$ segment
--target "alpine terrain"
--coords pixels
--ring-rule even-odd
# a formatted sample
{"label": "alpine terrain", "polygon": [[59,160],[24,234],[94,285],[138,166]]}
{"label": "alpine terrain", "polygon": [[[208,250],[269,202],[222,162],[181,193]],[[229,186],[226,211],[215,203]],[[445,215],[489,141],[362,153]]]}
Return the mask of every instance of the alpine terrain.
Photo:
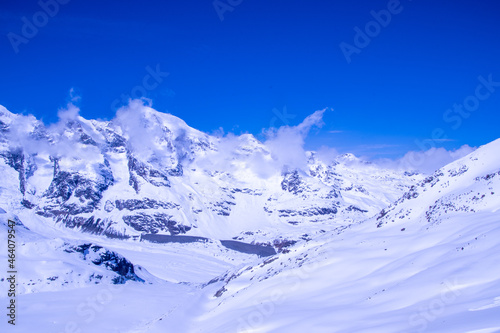
{"label": "alpine terrain", "polygon": [[[0,105],[0,237],[1,241],[0,304],[7,315],[10,300],[15,298],[16,314],[14,327],[2,313],[1,331],[53,333],[88,332],[329,332],[451,332],[500,333],[500,138],[427,175],[408,168],[388,168],[351,155],[302,150],[303,139],[310,129],[320,125],[323,111],[316,111],[297,126],[266,131],[266,141],[250,135],[210,135],[189,127],[182,119],[157,111],[135,99],[110,121],[83,119],[73,105],[61,112],[58,124],[46,125],[35,117],[11,113]],[[7,241],[15,229],[15,262],[10,262]],[[14,280],[16,298],[8,296]],[[9,263],[15,266],[15,280],[9,272]]]}

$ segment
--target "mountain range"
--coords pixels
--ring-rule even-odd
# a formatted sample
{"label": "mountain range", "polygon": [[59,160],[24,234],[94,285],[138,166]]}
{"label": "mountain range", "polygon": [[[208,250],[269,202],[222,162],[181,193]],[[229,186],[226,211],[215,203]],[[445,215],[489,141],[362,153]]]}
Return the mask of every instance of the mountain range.
{"label": "mountain range", "polygon": [[[19,329],[44,332],[290,332],[450,332],[488,333],[500,331],[500,236],[500,139],[486,145],[428,175],[411,169],[389,168],[354,156],[303,150],[300,142],[313,125],[317,125],[323,111],[317,111],[297,126],[268,132],[266,142],[251,135],[210,135],[192,128],[175,116],[157,111],[139,101],[133,101],[112,120],[85,120],[71,104],[60,116],[58,124],[47,125],[32,116],[18,115],[0,106],[0,238],[7,239],[9,224],[15,222]],[[2,277],[0,284],[2,305],[7,302],[8,279]],[[7,264],[7,251],[1,252],[0,259]]]}

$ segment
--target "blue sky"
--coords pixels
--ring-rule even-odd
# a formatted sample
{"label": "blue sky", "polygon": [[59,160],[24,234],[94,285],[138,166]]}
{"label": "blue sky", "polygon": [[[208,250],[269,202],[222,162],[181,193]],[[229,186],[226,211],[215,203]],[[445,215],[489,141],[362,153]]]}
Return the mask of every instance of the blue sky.
{"label": "blue sky", "polygon": [[[465,144],[478,147],[499,137],[500,107],[500,4],[496,2],[408,0],[394,1],[299,1],[229,0],[215,1],[116,1],[42,0],[46,7],[35,1],[3,0],[0,5],[0,103],[12,112],[32,114],[48,123],[57,121],[57,110],[67,104],[71,91],[82,98],[78,103],[84,118],[112,119],[123,96],[146,93],[157,110],[171,113],[183,119],[191,126],[210,133],[221,127],[227,132],[258,134],[269,126],[296,125],[317,109],[334,108],[324,114],[324,126],[308,135],[307,146],[314,149],[323,145],[372,157],[398,157],[411,150],[420,150],[432,146],[455,149]],[[358,50],[346,57],[340,44]],[[383,24],[377,23],[371,11],[378,14]],[[356,31],[366,34],[365,39],[359,36],[356,44]],[[35,23],[36,32],[30,31],[28,25]]]}

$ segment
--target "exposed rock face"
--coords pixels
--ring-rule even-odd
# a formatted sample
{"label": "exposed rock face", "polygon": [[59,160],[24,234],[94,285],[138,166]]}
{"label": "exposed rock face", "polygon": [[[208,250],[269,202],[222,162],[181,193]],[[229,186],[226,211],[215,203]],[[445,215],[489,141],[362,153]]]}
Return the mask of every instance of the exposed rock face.
{"label": "exposed rock face", "polygon": [[78,173],[73,173],[65,171],[60,171],[56,173],[45,195],[49,199],[55,199],[58,203],[63,204],[73,196],[79,199],[80,202],[86,202],[88,207],[87,212],[90,212],[97,207],[100,202],[103,193],[109,186],[113,184],[113,176],[111,172],[103,168],[104,173],[99,173],[101,179],[98,181],[94,181],[86,178]]}
{"label": "exposed rock face", "polygon": [[225,216],[229,216],[231,211],[231,206],[234,205],[235,205],[235,203],[231,201],[217,201],[219,202],[214,202],[212,205],[212,211],[216,213],[218,215]]}
{"label": "exposed rock face", "polygon": [[304,191],[304,184],[299,175],[297,170],[292,171],[294,172],[290,172],[285,174],[282,183],[281,181],[281,186],[284,191],[287,191],[292,193],[296,195]]}
{"label": "exposed rock face", "polygon": [[306,216],[310,217],[312,216],[323,215],[336,214],[338,210],[337,209],[336,207],[313,207],[303,210],[278,210],[278,211],[282,217],[297,216]]}
{"label": "exposed rock face", "polygon": [[[48,188],[43,194],[44,204],[39,206],[36,213],[39,215],[52,218],[59,222],[63,222],[67,227],[74,228],[79,228],[83,231],[98,234],[104,234],[110,236],[118,235],[117,230],[107,230],[114,224],[106,219],[97,218],[93,216],[81,216],[90,214],[99,209],[99,205],[101,201],[103,194],[114,182],[114,177],[109,167],[109,163],[105,159],[105,163],[96,165],[95,170],[94,179],[90,179],[83,175],[77,172],[61,171],[59,165],[59,160],[55,158],[51,158],[54,164],[53,171],[53,178]],[[29,204],[33,208],[34,204]]]}
{"label": "exposed rock face", "polygon": [[153,234],[163,231],[167,231],[174,235],[185,233],[191,229],[191,227],[180,224],[172,219],[171,215],[161,213],[157,213],[150,215],[143,213],[139,213],[135,215],[128,215],[123,217],[123,219],[127,225],[138,231]]}
{"label": "exposed rock face", "polygon": [[150,183],[155,186],[159,187],[162,186],[169,187],[170,185],[167,175],[147,165],[136,159],[133,155],[129,153],[128,157],[129,183],[134,189],[138,194],[140,190],[140,185],[139,181],[137,177],[142,177],[145,181]]}
{"label": "exposed rock face", "polygon": [[141,199],[143,200],[136,199],[120,200],[116,200],[114,206],[119,210],[127,210],[132,211],[140,209],[156,209],[160,208],[171,209],[175,209],[173,208],[179,209],[180,207],[179,205],[171,202],[163,202],[148,198]]}
{"label": "exposed rock face", "polygon": [[128,280],[140,282],[144,282],[145,281],[136,275],[133,264],[125,258],[115,252],[107,250],[100,246],[91,244],[81,244],[83,245],[68,247],[65,251],[69,253],[77,252],[81,254],[84,260],[90,260],[94,265],[103,266],[107,269],[115,272],[117,276],[113,280],[113,284],[123,284]]}
{"label": "exposed rock face", "polygon": [[21,148],[15,148],[17,149],[9,150],[4,152],[0,152],[0,154],[4,159],[7,165],[11,166],[12,168],[18,172],[19,185],[19,189],[23,196],[25,195],[26,189],[26,179],[33,175],[37,168],[36,164],[33,161],[32,156],[25,156]]}
{"label": "exposed rock face", "polygon": [[182,164],[177,164],[177,166],[176,167],[169,170],[168,173],[170,176],[175,177],[181,177],[183,174],[183,169]]}

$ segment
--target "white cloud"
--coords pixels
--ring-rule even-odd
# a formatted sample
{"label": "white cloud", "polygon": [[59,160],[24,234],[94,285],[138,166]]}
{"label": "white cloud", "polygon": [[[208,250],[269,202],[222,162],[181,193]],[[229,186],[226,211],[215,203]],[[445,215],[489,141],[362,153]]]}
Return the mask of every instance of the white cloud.
{"label": "white cloud", "polygon": [[305,169],[307,166],[307,157],[303,142],[313,127],[321,127],[323,124],[323,115],[326,110],[319,110],[305,118],[303,122],[296,126],[283,126],[279,128],[264,129],[263,133],[266,138],[264,142],[259,142],[251,134],[236,135],[232,133],[225,134],[221,129],[217,133],[218,143],[217,151],[210,152],[205,156],[196,161],[197,166],[204,169],[228,172],[234,172],[242,168],[246,168],[262,179],[266,179],[275,174],[280,173],[289,169]]}
{"label": "white cloud", "polygon": [[75,88],[72,87],[69,92],[70,101],[73,103],[79,102],[81,100],[81,96],[77,93]]}
{"label": "white cloud", "polygon": [[129,147],[139,157],[146,160],[155,159],[161,159],[169,147],[163,146],[161,140],[165,135],[164,130],[160,124],[158,119],[154,117],[148,117],[147,113],[155,111],[151,107],[151,102],[147,100],[139,100],[129,100],[129,104],[118,109],[112,122],[128,140]]}
{"label": "white cloud", "polygon": [[315,152],[315,156],[321,161],[326,164],[331,164],[336,158],[340,153],[334,148],[332,147],[326,146],[322,146]]}
{"label": "white cloud", "polygon": [[314,127],[320,128],[324,125],[323,118],[326,109],[317,111],[305,118],[303,122],[296,126],[283,126],[277,129],[272,128],[264,131],[267,139],[264,143],[271,153],[272,158],[280,169],[285,172],[288,169],[305,169],[307,162],[306,153],[304,149],[304,142],[311,129]]}
{"label": "white cloud", "polygon": [[[10,149],[15,149],[22,148],[28,154],[41,154],[45,153],[55,157],[60,157],[91,160],[100,155],[96,147],[92,146],[84,146],[80,147],[76,144],[79,139],[79,135],[71,135],[75,133],[67,131],[67,122],[78,119],[79,115],[79,108],[70,103],[69,103],[66,108],[58,110],[59,121],[46,127],[43,123],[31,115],[26,115],[17,114],[12,117],[7,135],[9,142]],[[46,137],[50,137],[49,141]]]}
{"label": "white cloud", "polygon": [[436,170],[448,164],[473,152],[477,148],[464,145],[459,148],[454,150],[447,150],[443,148],[432,148],[426,151],[411,151],[406,153],[402,158],[394,160],[390,159],[379,159],[372,161],[382,167],[406,170],[415,170],[424,173],[432,173]]}
{"label": "white cloud", "polygon": [[77,119],[79,115],[80,109],[77,107],[72,103],[68,103],[66,107],[58,110],[58,117],[60,122],[63,126],[67,121],[75,120]]}
{"label": "white cloud", "polygon": [[[262,130],[266,138],[263,143],[258,141],[250,134],[236,135],[232,133],[225,133],[220,128],[209,140],[218,141],[217,151],[208,151],[204,157],[199,157],[195,163],[199,167],[206,169],[229,172],[242,168],[252,170],[255,174],[264,179],[281,172],[294,169],[306,170],[308,156],[304,148],[305,139],[313,128],[320,128],[324,125],[323,118],[326,108],[312,113],[296,126],[286,126]],[[139,158],[167,165],[174,161],[170,158],[174,150],[178,161],[189,162],[183,159],[190,151],[188,135],[181,128],[176,130],[175,135],[167,130],[157,118],[156,112],[151,108],[151,101],[144,100],[131,100],[128,105],[119,109],[111,124],[127,138],[130,147]],[[22,147],[28,154],[46,152],[53,156],[63,156],[71,158],[92,158],[92,154],[99,155],[98,148],[91,146],[79,147],[76,143],[80,137],[67,129],[68,122],[79,119],[79,108],[70,102],[67,107],[58,111],[59,122],[45,128],[42,122],[38,121],[31,115],[6,115],[6,108],[0,107],[0,111],[5,113],[2,119],[12,120],[10,124],[9,141],[12,148]],[[370,161],[381,167],[404,170],[415,170],[425,173],[430,173],[472,152],[475,148],[465,145],[455,150],[447,150],[443,148],[432,148],[426,151],[411,151],[398,159],[381,158]],[[316,151],[315,157],[328,164],[333,162],[340,153],[333,147],[323,146]],[[53,138],[49,141],[32,136],[36,126],[39,137],[45,131]],[[393,145],[378,144],[363,147],[377,150],[384,149]],[[169,136],[171,140],[164,140]]]}

